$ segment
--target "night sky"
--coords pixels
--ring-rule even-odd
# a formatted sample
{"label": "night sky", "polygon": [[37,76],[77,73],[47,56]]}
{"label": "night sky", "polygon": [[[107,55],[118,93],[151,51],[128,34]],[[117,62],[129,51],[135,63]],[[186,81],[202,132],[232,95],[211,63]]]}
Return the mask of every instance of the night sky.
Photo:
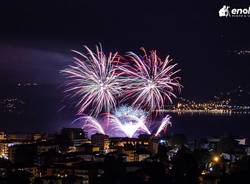
{"label": "night sky", "polygon": [[[72,1],[66,0],[20,1],[9,0],[0,2],[0,64],[1,98],[17,96],[29,102],[27,110],[32,116],[28,115],[19,123],[4,116],[0,121],[1,129],[6,130],[12,130],[23,128],[23,130],[55,129],[58,125],[65,123],[72,113],[70,110],[62,113],[60,109],[65,106],[60,89],[64,79],[59,75],[59,71],[71,63],[73,55],[69,49],[81,50],[83,44],[93,48],[96,44],[101,43],[105,52],[118,51],[122,54],[128,51],[139,52],[139,48],[143,46],[147,49],[156,49],[162,58],[169,55],[177,62],[182,70],[181,74],[184,87],[182,96],[192,99],[202,100],[207,99],[223,91],[231,90],[239,85],[248,85],[250,76],[250,55],[239,56],[231,51],[238,50],[250,50],[250,18],[220,18],[217,13],[224,4],[236,7],[249,7],[249,1],[221,1],[213,0],[205,2],[196,0],[192,1],[138,1],[132,0],[122,1],[78,0]],[[34,82],[40,85],[34,89],[17,89],[16,85],[20,83]],[[39,128],[34,127],[35,120]]]}

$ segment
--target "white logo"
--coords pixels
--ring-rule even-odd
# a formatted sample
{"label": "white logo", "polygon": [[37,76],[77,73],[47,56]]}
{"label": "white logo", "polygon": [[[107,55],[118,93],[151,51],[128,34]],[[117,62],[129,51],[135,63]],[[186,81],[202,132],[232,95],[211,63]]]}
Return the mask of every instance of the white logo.
{"label": "white logo", "polygon": [[224,5],[219,11],[219,16],[222,17],[226,17],[230,16],[230,11],[229,10],[230,6],[228,6]]}
{"label": "white logo", "polygon": [[247,8],[230,8],[230,6],[224,5],[223,6],[219,11],[219,17],[250,17],[250,6]]}

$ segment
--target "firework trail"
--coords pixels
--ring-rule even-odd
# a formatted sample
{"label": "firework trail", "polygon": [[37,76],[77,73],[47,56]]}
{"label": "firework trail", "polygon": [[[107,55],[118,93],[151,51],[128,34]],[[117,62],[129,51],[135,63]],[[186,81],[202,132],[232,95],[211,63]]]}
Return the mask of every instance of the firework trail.
{"label": "firework trail", "polygon": [[172,123],[170,121],[170,116],[168,115],[164,118],[163,119],[156,133],[155,132],[155,136],[158,136],[160,132],[166,128],[167,128],[168,124],[170,126],[172,126]]}
{"label": "firework trail", "polygon": [[123,80],[126,82],[123,101],[133,101],[132,106],[142,108],[151,111],[158,109],[164,108],[164,105],[168,102],[172,103],[172,97],[177,97],[174,93],[175,89],[180,90],[182,86],[181,86],[179,82],[181,78],[175,75],[181,70],[174,70],[177,64],[169,64],[172,60],[168,57],[163,61],[158,57],[156,51],[151,51],[148,55],[144,49],[142,49],[144,53],[143,57],[141,57],[132,52],[128,52],[127,56],[129,61],[119,67],[122,74],[128,80]]}
{"label": "firework trail", "polygon": [[90,115],[94,115],[96,116],[103,110],[106,112],[110,112],[116,105],[117,102],[116,99],[122,92],[122,79],[116,71],[115,63],[118,63],[119,58],[117,53],[113,54],[111,53],[107,56],[103,53],[101,46],[96,46],[96,52],[94,52],[84,45],[85,53],[81,53],[77,51],[71,50],[79,56],[74,58],[74,64],[63,70],[61,72],[66,78],[66,88],[65,93],[72,97],[76,97],[80,100],[75,104],[79,109],[77,114],[81,114],[87,111],[90,111]]}
{"label": "firework trail", "polygon": [[71,123],[72,125],[78,123],[76,122],[80,122],[80,126],[82,129],[87,131],[88,135],[92,135],[96,133],[106,134],[105,133],[105,132],[103,128],[99,122],[94,118],[90,116],[83,116],[81,117],[80,117],[75,120]]}
{"label": "firework trail", "polygon": [[[89,137],[94,134],[97,133],[106,134],[110,136],[111,137],[130,137],[128,138],[136,137],[141,133],[145,133],[149,135],[153,134],[152,133],[148,128],[145,123],[145,119],[141,119],[133,115],[132,116],[128,115],[123,116],[121,117],[117,117],[114,115],[109,114],[109,121],[110,121],[109,125],[105,130],[103,124],[93,117],[89,116],[85,116],[78,118],[71,123],[75,124],[80,122],[80,126],[83,130],[87,132]],[[154,136],[159,136],[160,132],[164,130],[168,125],[172,126],[172,124],[170,121],[170,117],[166,116],[162,121]]]}
{"label": "firework trail", "polygon": [[[78,118],[71,123],[75,125],[78,124],[78,127],[80,127],[85,131],[87,132],[89,137],[94,134],[97,133],[106,134],[110,136],[111,137],[130,137],[128,138],[136,137],[141,133],[145,133],[149,135],[151,135],[152,134],[146,124],[147,113],[145,113],[145,111],[139,109],[135,109],[131,107],[126,106],[122,106],[115,111],[114,114],[106,114],[106,119],[108,116],[108,120],[109,122],[107,127],[105,123],[104,122],[106,121],[99,121],[93,117],[91,116],[83,116],[79,118]],[[167,115],[162,121],[154,136],[158,136],[160,132],[164,130],[168,125],[172,125],[170,121],[170,116]]]}

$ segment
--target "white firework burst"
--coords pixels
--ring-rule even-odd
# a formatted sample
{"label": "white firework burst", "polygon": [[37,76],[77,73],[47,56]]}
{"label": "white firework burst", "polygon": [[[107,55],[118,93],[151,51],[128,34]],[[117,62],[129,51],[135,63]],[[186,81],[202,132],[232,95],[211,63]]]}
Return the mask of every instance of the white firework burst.
{"label": "white firework burst", "polygon": [[77,97],[78,101],[75,105],[79,108],[78,113],[81,114],[87,111],[96,116],[103,110],[106,112],[110,112],[117,104],[116,98],[121,94],[122,90],[122,79],[117,72],[116,65],[118,63],[119,59],[118,53],[113,54],[111,53],[107,56],[103,53],[101,46],[96,46],[96,52],[94,52],[84,45],[85,50],[84,54],[74,50],[71,50],[79,56],[74,58],[74,64],[63,70],[61,72],[66,78],[66,88],[65,93],[72,97]]}

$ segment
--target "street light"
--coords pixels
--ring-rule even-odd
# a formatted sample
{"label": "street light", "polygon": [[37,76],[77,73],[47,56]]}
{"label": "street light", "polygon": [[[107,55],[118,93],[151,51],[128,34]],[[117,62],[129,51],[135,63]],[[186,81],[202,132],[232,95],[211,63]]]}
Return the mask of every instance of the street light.
{"label": "street light", "polygon": [[218,162],[220,161],[220,157],[218,156],[214,156],[212,160],[217,163]]}

